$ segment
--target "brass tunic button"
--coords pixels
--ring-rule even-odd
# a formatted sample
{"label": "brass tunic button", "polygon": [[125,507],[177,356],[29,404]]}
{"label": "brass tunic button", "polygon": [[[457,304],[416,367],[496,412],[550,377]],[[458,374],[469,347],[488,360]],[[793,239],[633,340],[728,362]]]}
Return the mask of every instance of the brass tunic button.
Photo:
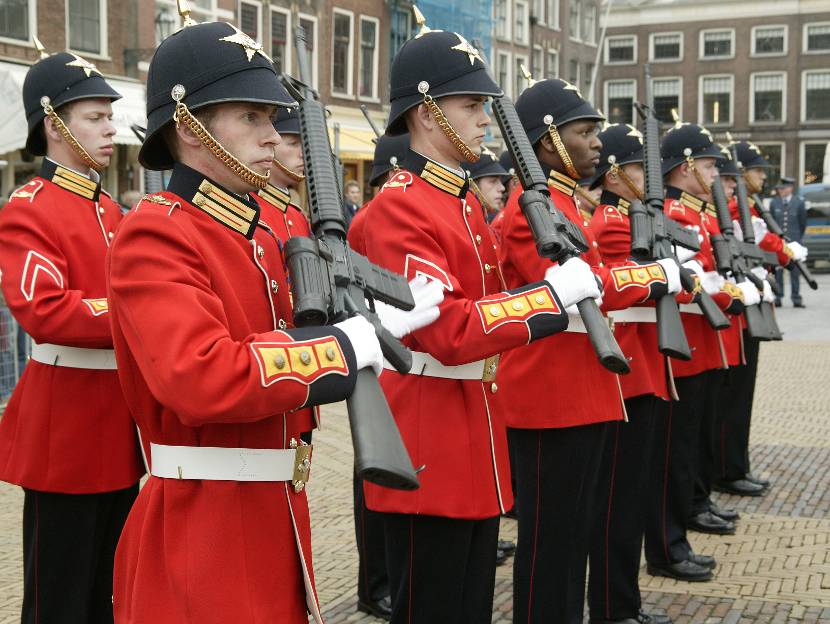
{"label": "brass tunic button", "polygon": [[498,316],[502,313],[500,307],[496,306],[490,306],[489,311],[491,316]]}
{"label": "brass tunic button", "polygon": [[100,214],[104,214],[105,213],[105,209],[103,207],[99,207],[99,209],[98,209]]}
{"label": "brass tunic button", "polygon": [[594,240],[592,244],[594,248],[597,248],[598,247],[598,243],[595,241]]}
{"label": "brass tunic button", "polygon": [[205,198],[202,196],[196,196],[193,201],[193,202],[196,206],[201,207],[203,206],[205,202]]}
{"label": "brass tunic button", "polygon": [[285,358],[281,355],[277,355],[274,361],[275,366],[280,370],[284,368],[286,363],[286,362]]}
{"label": "brass tunic button", "polygon": [[476,244],[480,245],[482,241],[482,237],[480,235],[476,234],[475,238],[476,242]]}
{"label": "brass tunic button", "polygon": [[336,354],[336,353],[333,347],[330,346],[326,348],[325,354],[327,359],[332,362],[335,360]]}
{"label": "brass tunic button", "polygon": [[486,273],[490,273],[491,272],[493,267],[489,264],[485,264],[484,267],[484,269]]}
{"label": "brass tunic button", "polygon": [[468,215],[471,214],[472,210],[472,209],[468,204],[465,209],[465,210]]}
{"label": "brass tunic button", "polygon": [[310,354],[306,351],[302,351],[301,353],[300,351],[300,360],[302,364],[307,365],[311,363],[311,358]]}
{"label": "brass tunic button", "polygon": [[497,385],[494,381],[491,385],[491,391],[492,393],[496,393],[498,389],[498,387]]}
{"label": "brass tunic button", "polygon": [[583,221],[583,226],[587,228],[589,225],[590,224],[586,221]]}
{"label": "brass tunic button", "polygon": [[109,239],[112,239],[114,237],[114,233],[110,231],[107,235]]}
{"label": "brass tunic button", "polygon": [[545,302],[545,298],[541,295],[537,295],[535,298],[535,302],[540,305],[541,305]]}
{"label": "brass tunic button", "polygon": [[522,302],[520,301],[514,301],[512,304],[512,308],[516,311],[521,311],[524,307]]}
{"label": "brass tunic button", "polygon": [[262,246],[258,246],[257,249],[257,254],[259,258],[260,258],[264,257],[265,253],[265,251],[263,247]]}
{"label": "brass tunic button", "polygon": [[270,284],[272,292],[275,294],[277,294],[279,287],[279,286],[276,280],[271,280]]}
{"label": "brass tunic button", "polygon": [[289,219],[288,222],[288,226],[293,226],[293,224],[292,220]]}

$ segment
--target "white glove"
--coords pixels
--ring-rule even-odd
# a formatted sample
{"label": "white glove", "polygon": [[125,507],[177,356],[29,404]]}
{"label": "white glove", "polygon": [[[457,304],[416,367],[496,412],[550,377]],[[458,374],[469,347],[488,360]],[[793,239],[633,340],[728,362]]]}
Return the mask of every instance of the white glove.
{"label": "white glove", "polygon": [[698,252],[686,248],[681,246],[674,246],[674,251],[680,265],[682,265],[692,259]]}
{"label": "white glove", "polygon": [[431,324],[438,318],[440,313],[438,306],[444,299],[443,288],[441,283],[421,275],[408,282],[416,306],[408,312],[379,301],[375,301],[375,309],[384,327],[398,339],[402,338],[412,332]]}
{"label": "white glove", "polygon": [[732,221],[734,235],[737,240],[743,242],[744,238],[742,229],[740,223],[736,219]]}
{"label": "white glove", "polygon": [[774,303],[774,294],[771,287],[770,283],[764,278],[763,285],[763,290],[762,301],[769,303]]}
{"label": "white glove", "polygon": [[711,295],[719,293],[726,281],[717,271],[711,271],[703,273],[700,277],[702,289],[708,294]]}
{"label": "white glove", "polygon": [[597,300],[598,306],[601,301],[601,291],[597,280],[589,265],[578,258],[571,258],[563,264],[554,265],[547,269],[544,278],[551,286],[561,301],[563,306],[567,308],[587,298]]}
{"label": "white glove", "polygon": [[759,291],[752,283],[747,280],[737,283],[737,287],[742,291],[744,305],[749,306],[760,303],[761,299]]}
{"label": "white glove", "polygon": [[750,271],[761,280],[765,281],[768,274],[767,270],[762,266],[755,266]]}
{"label": "white glove", "polygon": [[672,259],[658,259],[657,262],[663,269],[667,278],[667,282],[668,294],[674,294],[679,293],[682,289],[680,278],[680,272],[678,264]]}
{"label": "white glove", "polygon": [[682,267],[689,270],[700,278],[704,277],[703,276],[704,272],[702,265],[696,260],[690,260],[682,264]]}
{"label": "white glove", "polygon": [[800,243],[795,241],[786,243],[789,248],[793,254],[793,259],[796,261],[802,261],[806,259],[808,255],[808,249]]}
{"label": "white glove", "polygon": [[768,229],[764,221],[760,218],[756,217],[752,217],[752,224],[756,243],[760,242],[764,238],[768,232]]}
{"label": "white glove", "polygon": [[357,366],[360,369],[371,366],[379,377],[383,369],[383,356],[379,342],[376,336],[374,326],[362,316],[357,315],[346,320],[332,325],[345,333],[350,342],[355,353]]}

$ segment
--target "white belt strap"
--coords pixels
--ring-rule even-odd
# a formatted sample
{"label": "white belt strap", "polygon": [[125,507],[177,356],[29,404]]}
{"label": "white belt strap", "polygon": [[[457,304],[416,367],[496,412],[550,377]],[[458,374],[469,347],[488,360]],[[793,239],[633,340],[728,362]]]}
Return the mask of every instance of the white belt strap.
{"label": "white belt strap", "polygon": [[117,369],[114,351],[110,349],[100,349],[72,347],[47,343],[39,344],[33,342],[32,346],[31,359],[44,364],[63,367],[86,369],[113,370]]}
{"label": "white belt strap", "polygon": [[655,323],[657,319],[656,314],[656,308],[648,307],[632,307],[626,309],[609,312],[609,315],[615,323]]}
{"label": "white belt strap", "polygon": [[703,313],[698,304],[681,304],[677,307],[679,307],[680,312],[691,314],[702,315]]}
{"label": "white belt strap", "polygon": [[[480,360],[461,365],[449,366],[442,363],[427,353],[412,351],[412,366],[408,374],[415,375],[461,380],[494,381],[498,364],[498,355],[484,360]],[[389,362],[384,359],[384,368],[388,370],[395,370]]]}
{"label": "white belt strap", "polygon": [[310,468],[311,445],[306,445],[288,449],[266,449],[176,446],[171,446],[151,443],[150,463],[152,476],[170,479],[237,481],[264,482],[292,481],[297,491],[302,490],[307,479]]}
{"label": "white belt strap", "polygon": [[587,333],[587,330],[581,317],[582,316],[569,314],[568,316],[569,322],[566,332],[575,333]]}

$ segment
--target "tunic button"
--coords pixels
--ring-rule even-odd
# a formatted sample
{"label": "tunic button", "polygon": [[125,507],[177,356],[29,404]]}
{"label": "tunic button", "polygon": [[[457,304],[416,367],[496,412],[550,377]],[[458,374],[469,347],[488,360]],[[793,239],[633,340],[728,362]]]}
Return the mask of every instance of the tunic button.
{"label": "tunic button", "polygon": [[258,246],[257,249],[257,254],[259,258],[260,258],[264,257],[265,253],[264,249],[262,246]]}
{"label": "tunic button", "polygon": [[502,313],[500,307],[496,306],[491,306],[489,310],[491,316],[498,316]]}
{"label": "tunic button", "polygon": [[583,225],[584,227],[588,227],[589,225],[590,224],[586,221],[583,221]]}
{"label": "tunic button", "polygon": [[291,226],[293,226],[293,224],[292,220],[289,219],[288,221],[288,225]]}
{"label": "tunic button", "polygon": [[99,209],[98,209],[100,214],[104,214],[105,213],[105,209],[103,207],[99,207]]}
{"label": "tunic button", "polygon": [[545,302],[545,298],[541,295],[537,295],[535,298],[535,302],[540,305],[541,305]]}
{"label": "tunic button", "polygon": [[300,354],[300,360],[302,364],[306,365],[310,364],[311,360],[311,358],[310,354],[306,351],[302,351]]}
{"label": "tunic button", "polygon": [[329,361],[334,361],[336,356],[336,355],[335,351],[333,347],[329,346],[325,351],[326,357]]}
{"label": "tunic button", "polygon": [[470,206],[468,204],[465,209],[467,214],[471,214],[472,210]]}
{"label": "tunic button", "polygon": [[494,381],[491,385],[491,391],[492,393],[496,393],[498,389],[498,387],[497,385]]}
{"label": "tunic button", "polygon": [[476,234],[475,239],[477,244],[480,245],[482,241],[482,237],[480,235]]}
{"label": "tunic button", "polygon": [[270,284],[272,292],[275,294],[277,294],[279,287],[279,286],[276,280],[271,280]]}
{"label": "tunic button", "polygon": [[595,241],[594,240],[592,244],[594,248],[597,248],[598,247],[598,243]]}
{"label": "tunic button", "polygon": [[114,237],[114,233],[112,232],[108,232],[108,238],[111,239]]}
{"label": "tunic button", "polygon": [[274,361],[276,368],[282,370],[285,366],[286,362],[285,358],[281,355],[277,355]]}
{"label": "tunic button", "polygon": [[280,330],[284,330],[287,328],[287,324],[285,320],[283,319],[279,319],[278,323],[278,327]]}
{"label": "tunic button", "polygon": [[520,301],[514,301],[512,304],[512,308],[516,311],[521,311],[524,307],[522,302]]}
{"label": "tunic button", "polygon": [[486,273],[490,273],[492,270],[492,269],[491,265],[487,264],[485,264],[484,267],[484,269]]}

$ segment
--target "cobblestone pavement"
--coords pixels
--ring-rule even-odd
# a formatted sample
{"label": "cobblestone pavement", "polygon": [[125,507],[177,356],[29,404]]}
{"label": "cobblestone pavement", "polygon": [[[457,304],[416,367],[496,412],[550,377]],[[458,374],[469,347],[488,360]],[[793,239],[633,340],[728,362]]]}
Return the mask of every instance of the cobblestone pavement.
{"label": "cobblestone pavement", "polygon": [[[737,534],[728,538],[691,533],[694,550],[716,556],[719,563],[714,582],[690,584],[641,574],[641,584],[646,610],[670,614],[676,623],[739,624],[830,623],[830,406],[830,275],[822,275],[820,291],[805,291],[806,311],[784,306],[778,310],[779,322],[787,337],[783,342],[762,345],[752,433],[753,471],[774,481],[770,494],[758,499],[718,495],[718,503],[741,511]],[[324,409],[324,430],[315,434],[315,463],[309,493],[312,509],[315,568],[321,601],[329,624],[380,622],[355,611],[356,563],[351,498],[352,452],[343,404]],[[18,623],[22,589],[21,530],[22,495],[19,489],[0,483],[0,624]],[[511,622],[512,613],[511,562],[498,568],[493,622]],[[516,522],[504,519],[501,528],[502,537],[516,539]]]}

